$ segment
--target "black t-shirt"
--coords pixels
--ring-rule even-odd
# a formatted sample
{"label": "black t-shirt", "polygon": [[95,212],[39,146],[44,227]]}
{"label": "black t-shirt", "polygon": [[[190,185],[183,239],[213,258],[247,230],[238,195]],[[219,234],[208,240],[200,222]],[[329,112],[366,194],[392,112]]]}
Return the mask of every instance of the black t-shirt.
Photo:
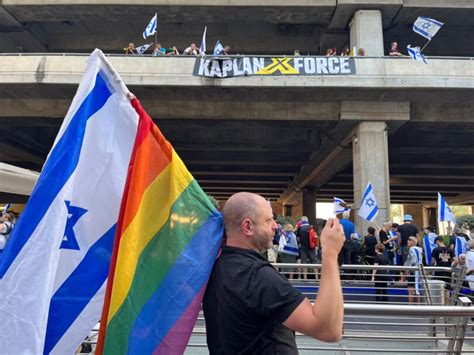
{"label": "black t-shirt", "polygon": [[299,240],[300,244],[306,246],[309,250],[309,236],[310,226],[309,224],[305,224],[299,227],[296,233],[296,234]]}
{"label": "black t-shirt", "polygon": [[[379,232],[379,235],[380,243],[383,243],[389,239],[388,235],[385,231],[385,230],[381,229]],[[385,243],[384,245],[386,245]]]}
{"label": "black t-shirt", "polygon": [[[386,255],[382,254],[377,254],[374,259],[374,264],[383,265],[388,265],[389,263],[389,261]],[[378,270],[377,269],[376,274],[381,275],[387,274],[387,270]]]}
{"label": "black t-shirt", "polygon": [[374,257],[376,253],[375,252],[375,247],[377,243],[377,238],[373,235],[368,235],[364,237],[365,252],[366,256],[369,256]]}
{"label": "black t-shirt", "polygon": [[449,267],[451,267],[451,264],[454,257],[454,252],[446,247],[436,247],[432,252],[432,256],[435,260],[436,262],[436,266]]}
{"label": "black t-shirt", "polygon": [[398,227],[398,232],[400,233],[401,241],[401,246],[405,246],[407,245],[407,241],[410,236],[415,236],[418,232],[418,230],[416,226],[412,224],[406,223],[404,223]]}
{"label": "black t-shirt", "polygon": [[297,350],[294,333],[282,324],[301,303],[306,298],[287,281],[271,264],[255,251],[226,246],[224,246],[221,255],[217,260],[212,271],[203,301],[203,309],[205,317],[208,347],[211,354],[298,354]]}

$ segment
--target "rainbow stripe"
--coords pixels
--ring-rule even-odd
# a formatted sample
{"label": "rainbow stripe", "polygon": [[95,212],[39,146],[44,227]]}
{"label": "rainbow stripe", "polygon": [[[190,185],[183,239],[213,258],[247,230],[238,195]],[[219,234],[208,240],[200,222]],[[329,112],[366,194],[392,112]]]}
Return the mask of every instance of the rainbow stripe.
{"label": "rainbow stripe", "polygon": [[131,103],[140,115],[139,126],[122,203],[101,324],[101,329],[97,353],[112,354],[167,354],[184,352],[196,320],[208,278],[221,243],[223,228],[221,216],[189,172],[170,144],[135,98]]}

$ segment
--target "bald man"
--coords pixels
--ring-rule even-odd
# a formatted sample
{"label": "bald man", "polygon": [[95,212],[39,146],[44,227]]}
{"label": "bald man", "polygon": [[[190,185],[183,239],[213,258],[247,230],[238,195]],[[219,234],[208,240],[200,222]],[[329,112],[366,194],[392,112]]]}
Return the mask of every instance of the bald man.
{"label": "bald man", "polygon": [[338,268],[337,257],[344,241],[343,231],[337,219],[329,219],[321,234],[322,254],[322,272],[319,291],[314,305],[288,282],[275,268],[262,257],[261,253],[272,246],[272,239],[277,227],[269,202],[259,195],[243,192],[234,195],[227,201],[222,211],[226,238],[226,243],[214,266],[203,300],[203,307],[206,324],[208,348],[211,354],[297,354],[294,330],[323,341],[334,342],[342,337],[343,301]]}

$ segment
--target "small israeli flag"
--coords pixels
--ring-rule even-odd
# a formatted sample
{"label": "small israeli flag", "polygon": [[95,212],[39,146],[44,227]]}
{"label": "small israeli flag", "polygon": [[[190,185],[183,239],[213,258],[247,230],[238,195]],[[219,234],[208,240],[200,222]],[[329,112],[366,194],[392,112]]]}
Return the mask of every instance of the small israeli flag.
{"label": "small israeli flag", "polygon": [[422,62],[426,64],[428,64],[425,57],[421,52],[419,47],[412,47],[409,45],[408,44],[407,49],[408,53],[413,60]]}
{"label": "small israeli flag", "polygon": [[378,213],[378,208],[374,193],[373,188],[369,181],[363,196],[362,201],[358,213],[359,216],[371,222],[374,221]]}
{"label": "small israeli flag", "polygon": [[334,214],[339,214],[345,212],[343,211],[348,211],[350,210],[347,206],[346,202],[342,199],[335,197],[334,198]]}
{"label": "small israeli flag", "polygon": [[453,212],[452,211],[441,194],[438,191],[438,221],[441,222],[446,221],[450,221],[456,224],[456,219]]}
{"label": "small israeli flag", "polygon": [[157,13],[155,13],[154,17],[151,19],[144,32],[143,33],[143,38],[145,39],[150,36],[155,34],[156,33],[157,23]]}
{"label": "small israeli flag", "polygon": [[199,50],[201,55],[204,55],[206,51],[206,38],[207,26],[206,26],[203,34],[202,39]]}
{"label": "small israeli flag", "polygon": [[461,236],[456,236],[455,245],[455,256],[458,257],[462,254],[466,254],[469,249],[468,244],[465,238]]}
{"label": "small israeli flag", "polygon": [[430,40],[434,37],[439,30],[439,29],[445,24],[436,20],[424,17],[418,17],[414,24],[413,25],[413,31]]}
{"label": "small israeli flag", "polygon": [[224,53],[224,49],[222,45],[219,40],[218,40],[215,45],[214,49],[214,53],[212,54],[217,55],[222,55]]}
{"label": "small israeli flag", "polygon": [[138,54],[143,55],[153,43],[149,43],[151,44],[145,44],[136,48]]}
{"label": "small israeli flag", "polygon": [[2,211],[2,213],[5,213],[9,211],[12,207],[13,206],[12,203],[7,203],[4,207]]}

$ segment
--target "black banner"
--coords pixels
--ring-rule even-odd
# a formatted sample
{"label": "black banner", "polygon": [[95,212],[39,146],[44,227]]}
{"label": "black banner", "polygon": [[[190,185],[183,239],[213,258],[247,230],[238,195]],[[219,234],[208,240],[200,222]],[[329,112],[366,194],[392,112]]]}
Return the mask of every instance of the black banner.
{"label": "black banner", "polygon": [[354,57],[312,57],[306,56],[284,57],[260,57],[256,56],[250,57],[246,57],[230,58],[226,57],[220,58],[216,57],[208,58],[197,58],[194,68],[193,75],[212,78],[225,78],[245,76],[308,76],[331,75],[352,75],[356,74],[356,69]]}

